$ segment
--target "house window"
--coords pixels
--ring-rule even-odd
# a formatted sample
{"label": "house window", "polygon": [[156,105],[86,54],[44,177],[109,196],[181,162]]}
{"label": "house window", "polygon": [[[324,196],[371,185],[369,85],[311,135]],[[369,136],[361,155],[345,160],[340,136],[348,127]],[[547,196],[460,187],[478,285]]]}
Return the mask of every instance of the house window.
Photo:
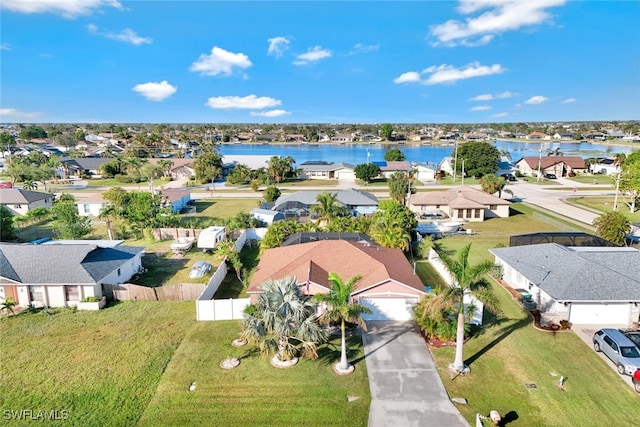
{"label": "house window", "polygon": [[33,301],[44,302],[44,287],[42,286],[35,286],[31,285],[33,286],[29,286],[29,291],[30,299],[33,303]]}
{"label": "house window", "polygon": [[117,270],[117,275],[120,276],[121,274],[121,270],[119,267]]}
{"label": "house window", "polygon": [[65,291],[66,301],[79,301],[80,297],[79,286],[65,286]]}
{"label": "house window", "polygon": [[90,209],[89,206],[89,204],[85,204],[83,205],[84,213],[88,213]]}
{"label": "house window", "polygon": [[472,210],[471,209],[467,209],[466,212],[466,218],[471,218],[472,214]]}
{"label": "house window", "polygon": [[497,209],[497,205],[490,205],[490,210],[495,210]]}
{"label": "house window", "polygon": [[23,207],[19,204],[14,205],[15,207],[15,209],[20,209]]}
{"label": "house window", "polygon": [[440,209],[440,205],[436,205],[436,207],[435,205],[436,209]]}
{"label": "house window", "polygon": [[480,209],[475,209],[474,212],[474,218],[480,218]]}
{"label": "house window", "polygon": [[457,211],[457,217],[459,218],[463,218],[464,211],[461,209]]}

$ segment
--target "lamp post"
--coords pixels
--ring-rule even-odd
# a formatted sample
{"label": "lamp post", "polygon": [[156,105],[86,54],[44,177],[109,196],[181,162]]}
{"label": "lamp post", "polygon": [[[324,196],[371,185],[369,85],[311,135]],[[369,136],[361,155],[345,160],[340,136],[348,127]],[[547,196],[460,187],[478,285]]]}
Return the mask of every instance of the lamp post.
{"label": "lamp post", "polygon": [[543,144],[541,141],[539,152],[538,173],[537,171],[537,182],[540,182],[541,180],[541,166],[542,150]]}

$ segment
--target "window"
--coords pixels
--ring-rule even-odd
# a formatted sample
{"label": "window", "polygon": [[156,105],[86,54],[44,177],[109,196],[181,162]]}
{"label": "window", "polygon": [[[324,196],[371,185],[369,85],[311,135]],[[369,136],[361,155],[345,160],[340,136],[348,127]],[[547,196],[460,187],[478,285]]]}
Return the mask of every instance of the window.
{"label": "window", "polygon": [[472,214],[472,210],[471,209],[467,209],[466,212],[466,218],[471,218]]}
{"label": "window", "polygon": [[495,210],[497,209],[497,205],[490,205],[489,209],[491,210]]}
{"label": "window", "polygon": [[66,301],[79,301],[80,299],[79,287],[77,286],[65,286],[65,291]]}
{"label": "window", "polygon": [[463,210],[458,210],[457,213],[457,217],[459,218],[463,218]]}
{"label": "window", "polygon": [[480,209],[475,209],[474,212],[474,218],[480,218]]}
{"label": "window", "polygon": [[83,204],[84,213],[89,213],[90,209],[89,204]]}
{"label": "window", "polygon": [[117,275],[120,276],[121,274],[121,270],[119,267],[117,270]]}
{"label": "window", "polygon": [[29,291],[30,299],[33,303],[33,301],[44,302],[44,287],[42,286],[35,286],[31,285],[33,286],[29,286]]}

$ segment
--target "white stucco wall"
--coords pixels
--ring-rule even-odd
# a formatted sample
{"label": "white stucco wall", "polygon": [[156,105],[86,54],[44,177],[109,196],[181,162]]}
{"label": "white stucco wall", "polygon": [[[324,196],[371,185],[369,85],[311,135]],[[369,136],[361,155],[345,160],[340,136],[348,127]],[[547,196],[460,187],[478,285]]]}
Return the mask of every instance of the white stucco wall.
{"label": "white stucco wall", "polygon": [[[141,262],[141,253],[139,253],[125,264],[102,279],[101,283],[112,284],[118,284],[126,282],[135,274],[139,271],[142,265]],[[101,290],[96,294],[91,296],[102,296]]]}

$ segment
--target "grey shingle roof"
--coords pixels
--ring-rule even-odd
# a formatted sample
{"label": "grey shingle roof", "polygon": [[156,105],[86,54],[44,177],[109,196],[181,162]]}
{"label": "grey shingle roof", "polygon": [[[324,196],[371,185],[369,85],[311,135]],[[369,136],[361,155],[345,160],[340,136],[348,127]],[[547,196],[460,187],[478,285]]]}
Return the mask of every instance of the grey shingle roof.
{"label": "grey shingle roof", "polygon": [[53,198],[53,194],[41,192],[27,190],[16,188],[0,188],[0,204],[28,204],[37,201],[49,198]]}
{"label": "grey shingle roof", "polygon": [[276,201],[273,210],[279,210],[278,208],[288,202],[297,202],[307,206],[318,204],[317,199],[318,195],[326,192],[337,193],[336,198],[339,202],[346,206],[378,206],[378,199],[371,193],[353,189],[347,189],[345,190],[334,191],[324,190],[308,190],[285,194],[279,197]]}
{"label": "grey shingle roof", "polygon": [[93,283],[99,281],[145,249],[143,247],[119,246],[111,248],[101,248],[91,244],[61,245],[0,244],[0,276],[18,282],[28,284]]}
{"label": "grey shingle roof", "polygon": [[631,302],[640,301],[640,251],[631,248],[617,247],[567,247],[552,243],[533,245],[491,249],[490,252],[512,267],[530,281],[558,301],[622,301]]}

